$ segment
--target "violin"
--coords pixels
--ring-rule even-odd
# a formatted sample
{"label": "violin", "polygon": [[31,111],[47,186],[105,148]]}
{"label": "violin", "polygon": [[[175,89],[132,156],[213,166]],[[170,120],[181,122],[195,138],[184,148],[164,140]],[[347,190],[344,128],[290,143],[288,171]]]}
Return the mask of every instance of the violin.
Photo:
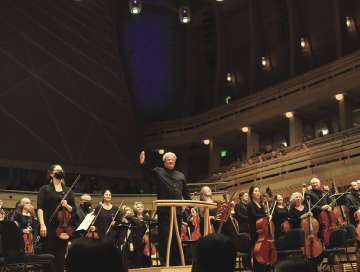
{"label": "violin", "polygon": [[56,229],[56,236],[60,238],[62,240],[68,240],[72,235],[74,231],[70,223],[73,214],[66,209],[62,207],[62,201],[66,199],[79,180],[80,179],[80,175],[78,175],[73,183],[69,189],[63,196],[57,207],[56,207],[54,211],[51,215],[49,220],[50,224],[56,215],[56,217],[58,221],[58,225]]}
{"label": "violin", "polygon": [[272,265],[276,263],[278,258],[274,239],[274,230],[275,226],[271,219],[272,214],[269,209],[269,205],[267,201],[265,202],[267,209],[267,216],[257,220],[256,223],[256,229],[258,233],[258,238],[255,244],[254,251],[254,256],[257,261],[261,264]]}
{"label": "violin", "polygon": [[[342,194],[341,194],[334,200],[336,204],[336,205],[333,210],[333,213],[335,218],[338,225],[343,226],[349,224],[349,215],[350,213],[349,208],[344,205],[340,204],[337,203],[338,198],[339,198],[344,195]],[[338,190],[335,184],[335,181],[333,181],[333,186],[335,189],[335,194],[339,194]],[[347,193],[348,190],[344,192]]]}
{"label": "violin", "polygon": [[28,227],[28,232],[24,233],[23,234],[24,246],[25,244],[24,250],[26,254],[34,254],[34,238],[33,236],[31,227]]}
{"label": "violin", "polygon": [[[317,235],[319,228],[319,223],[311,214],[305,218],[304,217],[301,221],[301,226],[304,231],[305,235],[305,239],[304,254],[309,258],[315,258],[319,256],[323,251],[324,247],[322,243],[318,238]],[[311,198],[307,199],[308,207],[309,212],[311,212],[310,203],[310,199]]]}
{"label": "violin", "polygon": [[190,237],[192,241],[197,240],[201,238],[200,223],[200,218],[199,214],[195,211],[193,212],[192,213],[192,223],[194,227],[194,231],[191,233],[191,237]]}
{"label": "violin", "polygon": [[99,239],[99,236],[97,232],[95,231],[97,230],[93,231],[92,232],[91,227],[94,226],[95,223],[103,207],[103,206],[100,202],[100,207],[97,213],[89,227],[87,232],[86,233],[85,237],[87,238],[94,239]]}
{"label": "violin", "polygon": [[291,227],[289,220],[285,220],[281,225],[281,231],[284,233],[286,233],[290,231]]}

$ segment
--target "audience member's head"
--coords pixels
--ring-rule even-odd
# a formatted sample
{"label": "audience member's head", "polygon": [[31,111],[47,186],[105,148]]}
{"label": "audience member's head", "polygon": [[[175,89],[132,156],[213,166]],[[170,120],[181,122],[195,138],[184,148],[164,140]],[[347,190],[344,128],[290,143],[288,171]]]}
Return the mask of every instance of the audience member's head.
{"label": "audience member's head", "polygon": [[216,233],[204,237],[199,240],[196,249],[192,272],[233,272],[235,267],[236,257],[236,252],[232,242],[228,237],[222,234]]}
{"label": "audience member's head", "polygon": [[80,238],[74,242],[71,246],[66,260],[68,267],[67,271],[70,272],[83,272],[81,271],[92,272],[104,271],[109,272],[123,272],[127,271],[122,262],[122,259],[118,250],[110,243],[92,239]]}
{"label": "audience member's head", "polygon": [[296,257],[289,259],[285,259],[278,262],[275,267],[275,272],[292,272],[297,271],[306,272],[310,272],[314,271],[314,269],[305,259],[297,257]]}

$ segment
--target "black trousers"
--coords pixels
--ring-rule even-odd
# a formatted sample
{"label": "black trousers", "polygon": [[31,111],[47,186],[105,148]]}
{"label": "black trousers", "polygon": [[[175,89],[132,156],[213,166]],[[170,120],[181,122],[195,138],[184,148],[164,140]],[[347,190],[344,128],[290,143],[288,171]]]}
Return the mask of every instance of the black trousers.
{"label": "black trousers", "polygon": [[[161,265],[165,265],[166,261],[166,251],[169,232],[169,228],[170,214],[167,212],[160,212],[162,213],[158,213],[159,235],[159,256]],[[176,238],[175,230],[174,228],[173,232],[171,248],[170,255],[170,265],[180,265],[180,258],[178,246]],[[177,215],[177,221],[179,229],[179,232],[181,232],[181,221],[182,219],[180,215]]]}
{"label": "black trousers", "polygon": [[65,253],[66,253],[67,242],[68,241],[59,239],[56,235],[55,230],[48,228],[48,233],[46,238],[42,238],[43,249],[43,253],[48,253],[54,255],[55,259],[54,261],[55,269],[56,272],[64,272]]}

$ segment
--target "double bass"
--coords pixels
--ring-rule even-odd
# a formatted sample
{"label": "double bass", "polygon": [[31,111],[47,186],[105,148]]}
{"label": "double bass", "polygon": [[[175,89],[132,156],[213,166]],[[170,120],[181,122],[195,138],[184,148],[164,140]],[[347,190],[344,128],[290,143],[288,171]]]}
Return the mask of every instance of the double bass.
{"label": "double bass", "polygon": [[274,234],[274,228],[275,228],[274,224],[271,220],[272,214],[274,210],[270,211],[268,202],[265,200],[267,216],[257,220],[256,223],[256,229],[258,233],[258,238],[255,244],[254,251],[254,257],[258,263],[268,265],[272,265],[276,263],[278,258],[276,249],[275,245]]}
{"label": "double bass", "polygon": [[309,258],[315,258],[319,256],[323,251],[324,247],[321,241],[318,239],[317,234],[319,230],[319,223],[311,214],[310,199],[309,195],[307,199],[307,200],[309,215],[301,220],[301,226],[304,231],[305,235],[305,239],[304,254]]}

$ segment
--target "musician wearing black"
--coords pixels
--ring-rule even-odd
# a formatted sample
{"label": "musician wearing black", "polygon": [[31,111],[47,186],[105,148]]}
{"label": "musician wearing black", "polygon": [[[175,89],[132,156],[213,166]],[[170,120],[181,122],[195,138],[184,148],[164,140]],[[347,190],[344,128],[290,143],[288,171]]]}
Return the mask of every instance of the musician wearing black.
{"label": "musician wearing black", "polygon": [[100,239],[108,239],[116,243],[115,238],[116,240],[116,234],[113,227],[115,226],[115,224],[120,222],[121,218],[121,213],[117,211],[119,208],[111,203],[112,197],[110,190],[105,190],[103,194],[103,198],[102,203],[97,206],[95,210],[94,214],[98,214],[96,221],[93,226],[90,227],[90,231],[96,231]]}
{"label": "musician wearing black", "polygon": [[[169,200],[184,199],[191,200],[190,195],[187,189],[185,176],[182,172],[175,170],[175,166],[177,158],[175,154],[170,152],[163,154],[163,167],[156,167],[150,170],[145,164],[145,153],[143,150],[139,157],[140,164],[156,185],[157,195],[158,199],[165,199]],[[169,232],[169,225],[170,217],[169,208],[163,207],[159,207],[157,211],[158,215],[159,230],[160,260],[163,265],[165,263],[167,239]],[[175,235],[173,235],[174,239],[172,243],[172,265],[180,264],[177,243],[175,240]],[[179,229],[181,229],[182,212],[182,208],[177,208],[177,218]]]}
{"label": "musician wearing black", "polygon": [[[149,242],[149,230],[148,226],[150,223],[150,217],[144,214],[144,204],[141,202],[134,202],[134,216],[133,221],[135,224],[135,228],[132,232],[133,252],[133,259],[134,267],[140,268],[143,267],[149,267],[151,263],[151,254],[152,248]],[[147,255],[144,254],[147,253]]]}
{"label": "musician wearing black", "polygon": [[344,197],[343,196],[345,206],[347,206],[349,210],[350,214],[350,223],[356,226],[356,223],[353,215],[359,208],[360,210],[360,201],[358,184],[356,181],[352,181],[350,185],[350,192],[349,194],[345,194]]}
{"label": "musician wearing black", "polygon": [[74,224],[76,227],[80,225],[83,221],[86,216],[87,215],[93,211],[91,200],[92,200],[90,195],[88,194],[83,194],[82,196],[81,194],[79,206],[76,210],[76,217],[74,217]]}
{"label": "musician wearing black", "polygon": [[308,211],[308,207],[305,205],[303,205],[303,198],[301,193],[297,192],[296,192],[291,195],[290,200],[289,218],[289,222],[292,229],[301,228],[301,219],[304,218]]}
{"label": "musician wearing black", "polygon": [[319,216],[322,210],[327,210],[331,211],[332,210],[331,206],[327,205],[332,202],[331,201],[329,192],[329,188],[326,186],[323,187],[325,188],[321,188],[321,183],[319,179],[317,178],[313,178],[310,180],[311,190],[305,192],[305,196],[309,196],[310,197],[311,205],[317,205],[312,208],[312,211],[315,217],[320,223]]}
{"label": "musician wearing black", "polygon": [[247,212],[247,207],[249,199],[248,193],[244,192],[240,192],[239,195],[239,201],[235,206],[234,210],[235,212],[234,216],[238,222],[239,230],[240,233],[249,233],[250,230],[249,225],[248,213]]}
{"label": "musician wearing black", "polygon": [[[267,216],[264,207],[261,202],[261,195],[259,187],[255,186],[251,186],[249,189],[249,196],[250,200],[248,204],[247,209],[249,223],[251,240],[252,244],[253,249],[257,240],[258,236],[256,229],[256,221],[262,218]],[[266,266],[262,265],[257,262],[255,258],[253,258],[253,267],[255,272],[267,271],[266,270]]]}
{"label": "musician wearing black", "polygon": [[42,238],[43,252],[55,255],[55,266],[57,272],[64,272],[64,260],[67,243],[67,241],[59,238],[56,234],[56,230],[59,224],[56,214],[50,222],[50,219],[60,203],[60,207],[71,214],[75,209],[75,200],[73,194],[70,192],[64,200],[63,197],[66,194],[69,188],[65,186],[65,175],[64,171],[60,165],[55,164],[50,167],[47,172],[47,179],[49,184],[45,185],[40,188],[37,200],[38,216],[40,227],[40,235]]}
{"label": "musician wearing black", "polygon": [[29,198],[21,198],[19,208],[14,215],[14,221],[22,232],[25,233],[33,233],[35,237],[38,233],[38,226],[39,226],[37,218],[36,218],[34,209]]}
{"label": "musician wearing black", "polygon": [[275,195],[275,206],[273,214],[273,220],[275,227],[275,238],[276,240],[281,236],[285,234],[283,229],[283,225],[282,225],[289,217],[289,213],[288,208],[284,206],[283,202],[283,198],[282,195],[278,194],[279,195]]}

